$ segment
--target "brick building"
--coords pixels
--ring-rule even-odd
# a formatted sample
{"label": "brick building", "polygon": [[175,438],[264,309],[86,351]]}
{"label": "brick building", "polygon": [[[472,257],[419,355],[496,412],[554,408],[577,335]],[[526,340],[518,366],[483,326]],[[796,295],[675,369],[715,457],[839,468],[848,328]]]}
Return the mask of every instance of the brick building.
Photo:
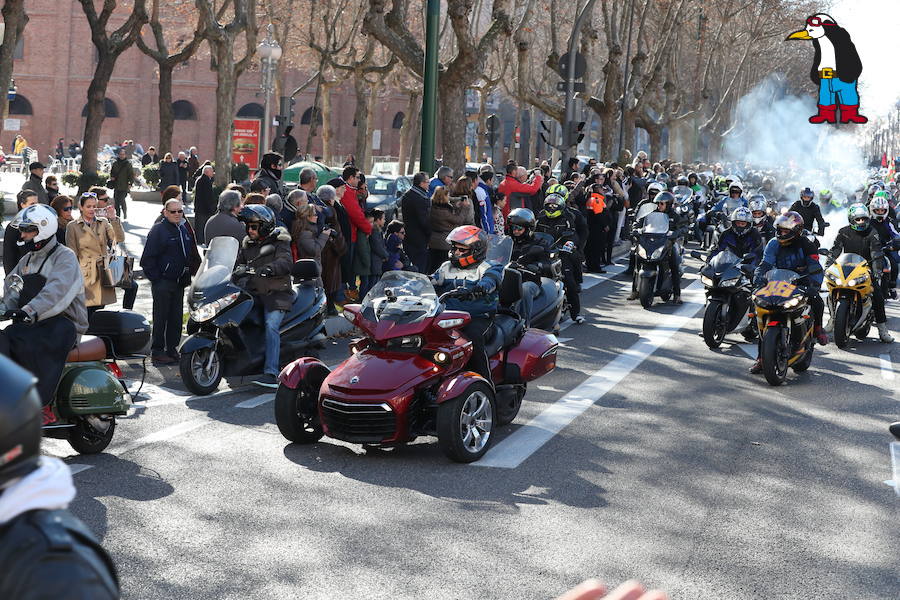
{"label": "brick building", "polygon": [[[16,134],[21,134],[43,159],[53,152],[58,138],[81,140],[84,132],[86,97],[96,60],[88,24],[78,0],[34,0],[28,4],[29,19],[14,62],[14,76],[18,97],[10,104],[9,117],[0,142],[8,153]],[[107,115],[102,128],[101,142],[109,144],[124,139],[132,139],[146,147],[157,144],[159,130],[156,63],[133,46],[120,56],[107,91]],[[196,146],[204,159],[213,153],[215,113],[215,73],[209,69],[208,51],[205,42],[193,59],[174,71],[173,102],[176,112],[173,140],[174,150]],[[339,156],[354,152],[355,129],[353,117],[355,99],[351,86],[332,91],[332,153]],[[398,155],[405,97],[390,95],[378,103],[381,112],[373,116],[381,148],[372,148],[373,155]],[[257,95],[260,75],[257,67],[241,77],[235,109],[240,116],[262,118],[262,97]],[[310,89],[296,97],[294,134],[303,153],[315,90]],[[288,70],[284,89],[294,89],[308,79],[309,73]],[[317,135],[310,153],[321,154],[321,138]],[[110,31],[125,19],[114,16],[107,27]],[[272,115],[277,112],[278,100],[272,98]]]}

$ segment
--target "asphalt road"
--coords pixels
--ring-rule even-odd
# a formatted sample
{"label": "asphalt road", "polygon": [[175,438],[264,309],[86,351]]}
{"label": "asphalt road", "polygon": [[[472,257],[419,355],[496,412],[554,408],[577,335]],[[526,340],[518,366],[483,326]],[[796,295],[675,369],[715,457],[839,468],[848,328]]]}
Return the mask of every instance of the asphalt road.
{"label": "asphalt road", "polygon": [[[818,347],[810,370],[776,389],[746,372],[752,362],[740,336],[731,336],[719,352],[710,351],[698,336],[702,291],[698,284],[686,291],[684,307],[655,306],[649,311],[625,300],[630,284],[620,278],[601,281],[583,293],[588,322],[564,329],[557,370],[531,385],[518,419],[500,432],[490,453],[509,461],[506,466],[455,465],[446,460],[432,438],[391,450],[369,450],[328,439],[309,447],[285,443],[274,424],[272,396],[243,386],[209,398],[194,398],[157,387],[119,425],[107,454],[74,457],[66,443],[47,439],[44,449],[71,464],[79,493],[71,509],[100,536],[118,564],[125,599],[429,598],[446,600],[551,598],[591,575],[615,584],[632,577],[669,591],[673,598],[802,598],[854,600],[897,598],[900,585],[899,497],[884,482],[891,477],[886,426],[900,415],[893,364],[900,363],[900,345],[853,341],[847,350]],[[346,357],[346,341],[337,341],[322,353],[327,365]],[[151,380],[178,392],[177,375],[154,370]],[[887,308],[895,333],[900,327],[898,302]],[[546,443],[529,446],[546,429]]]}

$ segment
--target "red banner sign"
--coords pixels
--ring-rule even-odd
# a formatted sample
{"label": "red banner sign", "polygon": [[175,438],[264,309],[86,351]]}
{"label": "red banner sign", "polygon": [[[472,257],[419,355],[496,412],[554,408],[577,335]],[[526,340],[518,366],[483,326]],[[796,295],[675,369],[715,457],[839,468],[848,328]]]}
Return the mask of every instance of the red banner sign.
{"label": "red banner sign", "polygon": [[259,119],[234,119],[233,124],[232,155],[232,164],[245,163],[253,170],[257,169],[260,158],[260,133],[261,123]]}

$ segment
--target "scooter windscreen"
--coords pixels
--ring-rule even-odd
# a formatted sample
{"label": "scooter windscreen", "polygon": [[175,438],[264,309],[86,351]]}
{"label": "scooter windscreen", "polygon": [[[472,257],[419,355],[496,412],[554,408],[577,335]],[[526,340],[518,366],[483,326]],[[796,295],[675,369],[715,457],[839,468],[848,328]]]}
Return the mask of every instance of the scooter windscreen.
{"label": "scooter windscreen", "polygon": [[726,249],[715,256],[708,264],[708,266],[713,273],[719,275],[732,266],[740,262],[741,258],[734,254],[730,249]]}
{"label": "scooter windscreen", "polygon": [[193,297],[193,293],[196,289],[201,292],[229,282],[233,273],[240,243],[235,238],[228,236],[221,236],[213,239],[210,243],[206,254],[189,292],[189,297]]}
{"label": "scooter windscreen", "polygon": [[485,261],[492,265],[504,266],[510,263],[513,247],[513,242],[512,237],[508,236],[493,235],[489,235],[488,248]]}
{"label": "scooter windscreen", "polygon": [[669,230],[669,218],[667,214],[658,211],[648,214],[644,220],[643,233],[648,234],[666,234]]}
{"label": "scooter windscreen", "polygon": [[389,321],[399,324],[413,324],[435,315],[438,309],[439,301],[429,277],[423,274],[403,271],[391,271],[384,274],[379,282],[367,293],[361,305],[361,316],[370,322]]}

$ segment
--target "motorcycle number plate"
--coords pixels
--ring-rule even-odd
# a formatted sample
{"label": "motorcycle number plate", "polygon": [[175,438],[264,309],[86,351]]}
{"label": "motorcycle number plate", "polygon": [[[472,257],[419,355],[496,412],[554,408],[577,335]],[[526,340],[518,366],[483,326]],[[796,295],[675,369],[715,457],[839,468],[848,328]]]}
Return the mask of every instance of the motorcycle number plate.
{"label": "motorcycle number plate", "polygon": [[762,296],[770,296],[787,297],[791,296],[796,289],[796,286],[790,283],[783,281],[772,281],[767,283],[767,285],[757,292],[757,295]]}

